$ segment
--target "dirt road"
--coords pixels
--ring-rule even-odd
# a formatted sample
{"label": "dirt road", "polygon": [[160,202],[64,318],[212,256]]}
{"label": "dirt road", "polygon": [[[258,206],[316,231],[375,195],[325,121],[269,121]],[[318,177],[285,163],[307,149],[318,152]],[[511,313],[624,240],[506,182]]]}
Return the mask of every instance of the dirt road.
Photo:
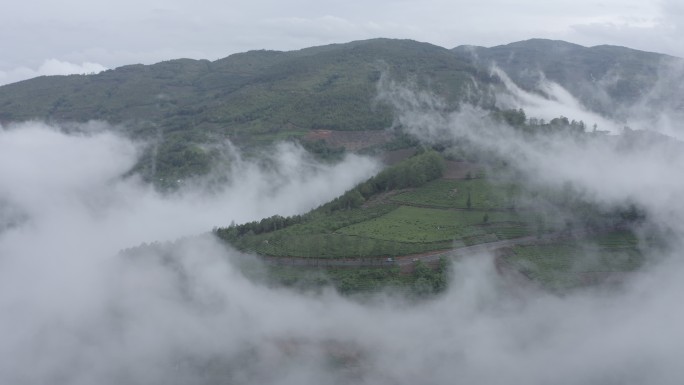
{"label": "dirt road", "polygon": [[[576,230],[548,233],[541,236],[531,236],[509,239],[450,249],[433,251],[394,257],[385,256],[381,257],[353,258],[320,258],[298,257],[278,257],[262,256],[263,260],[270,264],[284,266],[318,267],[322,268],[329,267],[349,268],[360,267],[390,267],[399,266],[404,270],[418,261],[428,264],[435,264],[441,257],[449,258],[490,253],[502,248],[520,245],[550,242],[565,239],[579,238],[599,233],[603,231]],[[602,230],[611,231],[616,228]]]}

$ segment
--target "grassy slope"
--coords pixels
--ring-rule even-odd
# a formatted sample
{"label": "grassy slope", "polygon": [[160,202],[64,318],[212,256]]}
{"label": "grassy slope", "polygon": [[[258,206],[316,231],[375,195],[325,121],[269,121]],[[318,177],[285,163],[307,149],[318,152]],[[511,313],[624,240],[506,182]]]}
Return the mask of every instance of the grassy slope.
{"label": "grassy slope", "polygon": [[147,156],[137,169],[149,178],[181,179],[190,175],[206,173],[215,155],[211,150],[196,144],[211,143],[228,138],[242,147],[259,146],[278,140],[301,137],[313,129],[354,130],[380,130],[392,125],[392,114],[389,108],[375,102],[376,84],[382,71],[386,71],[395,79],[410,79],[453,102],[478,95],[472,92],[474,82],[485,84],[490,81],[487,75],[446,49],[429,44],[406,40],[375,39],[305,49],[291,52],[255,51],[234,55],[215,61],[180,59],[149,65],[129,65],[94,75],[82,75],[42,77],[0,87],[0,122],[20,121],[34,119],[69,121],[105,120],[111,123],[122,123],[123,130],[132,136],[160,142],[157,157]]}
{"label": "grassy slope", "polygon": [[579,240],[575,239],[533,245],[515,246],[503,259],[530,278],[549,288],[556,289],[562,289],[580,286],[604,279],[611,274],[634,271],[643,264],[643,256],[639,251],[637,238],[630,231],[619,230],[591,237]]}
{"label": "grassy slope", "polygon": [[[514,203],[527,192],[520,186],[497,182],[485,178],[435,179],[413,188],[387,192],[372,196],[360,207],[329,211],[318,209],[304,216],[302,221],[292,225],[258,234],[246,234],[228,240],[240,249],[268,256],[311,258],[382,258],[414,254],[534,235],[540,236],[547,232],[560,235],[581,224],[549,223],[540,225],[539,220],[543,215],[533,207],[516,207]],[[643,262],[635,236],[627,230],[611,229],[621,215],[616,212],[601,212],[581,201],[567,200],[567,192],[537,192],[536,198],[554,200],[556,205],[571,205],[565,208],[575,212],[582,210],[592,212],[585,225],[598,225],[602,235],[588,235],[581,239],[551,240],[541,237],[537,243],[509,247],[504,259],[512,267],[545,286],[554,289],[565,289],[601,281],[610,273],[628,272],[638,268]],[[383,285],[395,286],[430,285],[425,283],[415,284],[416,276],[408,276],[403,282],[398,271],[381,273],[374,269],[364,268],[354,272],[340,269],[324,275],[338,287],[374,290]],[[316,273],[292,271],[298,269],[278,267],[272,271],[279,280],[292,285],[319,279]],[[463,194],[468,191],[471,197],[470,210]],[[433,283],[436,276],[427,280]]]}
{"label": "grassy slope", "polygon": [[[228,232],[218,232],[227,240],[243,250],[249,250],[263,255],[317,258],[346,258],[399,256],[474,244],[530,235],[534,230],[533,218],[529,213],[513,211],[510,207],[510,186],[497,184],[483,179],[453,180],[438,179],[425,182],[401,194],[385,193],[369,197],[367,202],[362,206],[331,211],[320,208],[306,215],[297,223],[265,232],[228,236]],[[471,192],[471,209],[466,208],[467,203],[453,197],[454,189]],[[395,175],[406,176],[406,171],[413,168],[406,166],[416,156],[389,169],[403,170]]]}

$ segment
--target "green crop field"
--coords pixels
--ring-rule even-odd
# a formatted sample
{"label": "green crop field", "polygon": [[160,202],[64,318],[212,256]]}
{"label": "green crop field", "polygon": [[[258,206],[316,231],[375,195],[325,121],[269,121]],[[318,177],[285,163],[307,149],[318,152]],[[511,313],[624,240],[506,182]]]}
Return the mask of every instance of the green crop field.
{"label": "green crop field", "polygon": [[643,257],[639,251],[637,239],[630,231],[617,231],[607,234],[588,238],[583,240],[561,241],[548,244],[526,245],[515,246],[505,260],[529,277],[547,287],[559,289],[577,286],[583,284],[583,277],[588,274],[617,273],[634,271],[643,264]]}
{"label": "green crop field", "polygon": [[445,241],[487,234],[490,226],[504,224],[511,228],[517,225],[523,226],[518,215],[512,212],[488,212],[473,210],[448,210],[407,206],[401,206],[385,215],[340,229],[338,232],[349,235],[363,236],[382,240],[399,241],[413,243],[425,243]]}
{"label": "green crop field", "polygon": [[386,214],[393,210],[398,206],[390,204],[378,205],[367,208],[359,208],[348,210],[340,210],[329,213],[317,212],[315,211],[310,214],[310,218],[302,223],[293,225],[276,232],[285,236],[294,235],[300,235],[324,233],[331,233],[341,228],[376,218]]}
{"label": "green crop field", "polygon": [[469,194],[471,203],[470,209],[506,209],[512,207],[512,203],[517,194],[517,188],[511,185],[496,185],[485,179],[448,180],[440,179],[428,183],[421,187],[395,196],[392,200],[403,204],[465,209],[469,208],[467,203]]}
{"label": "green crop field", "polygon": [[282,257],[331,258],[365,258],[393,256],[418,253],[434,250],[448,249],[452,246],[452,242],[415,243],[376,239],[360,236],[355,236],[333,233],[316,233],[285,236],[277,233],[263,234],[247,238],[237,245],[263,255]]}
{"label": "green crop field", "polygon": [[[367,259],[366,264],[373,264],[391,256],[402,256],[511,239],[570,229],[576,224],[570,223],[555,224],[535,207],[521,208],[512,204],[522,196],[521,186],[497,183],[483,178],[455,180],[441,179],[444,161],[437,152],[423,150],[389,168],[329,202],[303,215],[286,218],[276,216],[253,222],[216,230],[217,235],[241,250],[271,257],[324,259],[329,258]],[[534,279],[552,281],[555,275],[568,273],[577,266],[589,249],[574,243],[515,247],[509,262]],[[593,240],[595,253],[607,256],[612,263],[625,264],[634,263],[634,239],[619,234]],[[591,213],[590,219],[598,218],[608,225],[620,217],[619,212],[605,214],[595,211],[586,211]],[[566,199],[574,212],[583,207],[571,199]],[[615,269],[607,260],[601,263],[608,269]],[[387,193],[393,191],[404,191],[396,196]]]}

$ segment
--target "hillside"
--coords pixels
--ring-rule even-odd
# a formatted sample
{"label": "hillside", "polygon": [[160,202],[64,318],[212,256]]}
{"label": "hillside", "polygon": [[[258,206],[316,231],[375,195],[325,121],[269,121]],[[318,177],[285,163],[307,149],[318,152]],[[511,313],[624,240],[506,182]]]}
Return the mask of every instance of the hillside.
{"label": "hillside", "polygon": [[[450,100],[456,102],[466,97],[465,88],[474,81],[490,81],[466,61],[454,56],[449,50],[429,44],[405,40],[375,39],[371,40],[309,48],[292,52],[258,51],[237,54],[215,61],[180,59],[149,65],[129,65],[94,75],[82,75],[42,77],[0,87],[0,122],[40,119],[52,121],[76,121],[103,120],[113,124],[120,124],[129,135],[158,142],[156,157],[150,155],[138,168],[149,178],[177,179],[206,172],[212,161],[212,152],[199,144],[229,139],[241,147],[266,144],[289,138],[299,138],[316,129],[354,131],[386,129],[392,122],[392,111],[375,101],[377,81],[383,71],[397,79],[411,78]],[[152,168],[158,175],[150,175]]]}
{"label": "hillside", "polygon": [[[511,172],[494,162],[473,163],[463,159],[445,159],[444,155],[431,150],[420,150],[417,154],[389,168],[332,201],[306,214],[287,218],[277,216],[249,223],[214,230],[217,236],[242,251],[257,254],[275,268],[275,277],[280,277],[283,267],[287,272],[286,279],[296,281],[292,266],[329,269],[334,282],[340,269],[359,268],[362,276],[378,276],[397,285],[399,277],[415,284],[415,271],[431,266],[441,273],[431,276],[431,293],[444,289],[444,261],[461,255],[493,251],[498,257],[497,264],[503,272],[519,275],[551,289],[558,290],[599,282],[638,268],[642,262],[635,235],[631,231],[630,223],[639,217],[630,214],[631,208],[603,208],[569,195],[569,191],[535,190],[521,184],[505,180],[499,176]],[[344,276],[356,285],[338,283],[338,289],[351,292],[367,288],[368,280],[348,272]],[[306,281],[309,273],[304,268],[298,277]],[[593,247],[595,257],[586,256],[587,247]],[[368,269],[387,270],[383,273],[371,274]],[[559,212],[573,212],[572,216],[558,216]],[[555,207],[551,212],[540,207]],[[382,286],[376,281],[370,288]]]}
{"label": "hillside", "polygon": [[[640,51],[623,47],[605,45],[588,47],[561,41],[541,39],[533,39],[489,48],[474,46],[461,46],[451,49],[456,55],[480,67],[487,67],[494,64],[502,69],[519,85],[528,90],[540,90],[536,87],[543,78],[559,84],[569,91],[588,108],[605,115],[618,117],[623,110],[641,101],[657,84],[666,73],[671,65],[682,65],[682,59],[656,53]],[[660,100],[653,102],[664,103],[668,101]]]}
{"label": "hillside", "polygon": [[[147,152],[133,171],[161,187],[174,187],[179,180],[207,173],[222,155],[214,144],[227,140],[246,150],[282,140],[302,140],[311,151],[323,157],[334,157],[344,149],[354,151],[378,148],[398,138],[382,131],[393,124],[393,110],[377,100],[377,82],[382,74],[399,81],[406,80],[443,98],[451,109],[465,102],[494,110],[496,92],[502,92],[499,80],[490,75],[490,66],[494,61],[524,87],[534,89],[542,73],[548,79],[563,85],[586,105],[606,114],[619,114],[622,108],[635,102],[658,77],[661,63],[671,57],[619,47],[600,46],[588,48],[564,42],[537,39],[489,48],[464,46],[452,50],[410,40],[373,39],[288,51],[253,51],[232,55],[216,61],[180,59],[149,65],[129,65],[97,74],[41,77],[0,87],[0,124],[35,119],[62,123],[102,120],[135,139],[141,139],[150,144]],[[653,98],[652,103],[681,103],[676,90]]]}
{"label": "hillside", "polygon": [[376,81],[385,69],[398,78],[404,78],[411,74],[440,81],[435,89],[438,93],[460,98],[466,82],[477,74],[477,69],[438,46],[411,41],[377,39],[364,41],[309,48],[292,52],[254,51],[234,55],[215,61],[180,59],[149,65],[129,65],[95,75],[54,76],[38,78],[0,87],[0,120],[5,121],[39,118],[43,119],[83,121],[99,119],[114,123],[153,124],[172,131],[189,125],[227,134],[239,134],[249,129],[250,135],[276,132],[296,128],[306,130],[318,128],[352,130],[385,128],[389,122],[387,115],[372,109]]}
{"label": "hillside", "polygon": [[[494,105],[496,92],[502,92],[500,81],[489,74],[489,66],[495,62],[524,87],[534,91],[540,74],[566,87],[584,102],[603,110],[636,102],[645,88],[658,79],[661,62],[675,58],[618,47],[586,47],[558,41],[533,40],[490,48],[463,46],[452,50],[408,40],[377,39],[309,48],[292,52],[256,51],[237,54],[215,61],[181,59],[149,65],[130,65],[92,75],[42,77],[0,87],[0,122],[34,119],[62,122],[106,121],[130,137],[152,143],[134,170],[159,186],[172,189],[177,180],[208,172],[221,153],[211,144],[228,139],[248,152],[281,140],[300,140],[308,150],[324,158],[334,158],[344,151],[404,149],[390,163],[394,165],[332,201],[308,213],[286,218],[278,216],[215,230],[216,235],[239,250],[260,255],[273,266],[290,265],[334,268],[329,272],[339,288],[352,292],[374,280],[373,289],[385,281],[400,285],[415,285],[420,293],[436,292],[445,288],[446,258],[485,250],[497,253],[497,267],[550,287],[568,287],[604,279],[606,275],[631,271],[640,265],[641,257],[629,222],[640,219],[632,207],[601,208],[569,196],[567,191],[537,191],[523,184],[500,177],[510,171],[491,154],[482,155],[465,143],[442,143],[434,149],[418,147],[415,139],[384,130],[393,124],[393,109],[376,101],[377,83],[382,75],[426,89],[444,99],[450,109],[467,102],[491,111],[492,118],[509,124],[527,135],[555,132],[589,141],[597,137],[566,117],[529,125],[522,110],[499,111]],[[623,145],[638,146],[643,140],[669,140],[626,130]],[[579,267],[574,265],[589,243],[600,257]],[[529,203],[540,200],[568,214],[566,220]],[[301,272],[277,269],[272,273],[289,282]],[[344,267],[355,267],[356,273],[342,272]]]}

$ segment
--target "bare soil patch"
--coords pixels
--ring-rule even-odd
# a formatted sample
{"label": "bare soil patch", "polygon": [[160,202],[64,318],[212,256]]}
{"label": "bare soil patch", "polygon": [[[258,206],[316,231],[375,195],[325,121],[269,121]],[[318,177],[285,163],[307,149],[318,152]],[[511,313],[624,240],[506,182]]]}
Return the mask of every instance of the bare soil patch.
{"label": "bare soil patch", "polygon": [[366,208],[375,206],[380,204],[389,203],[392,197],[412,189],[397,189],[399,190],[394,190],[378,194],[374,196],[363,204],[361,208]]}
{"label": "bare soil patch", "polygon": [[476,177],[478,173],[482,171],[482,167],[477,164],[463,161],[447,161],[445,164],[445,171],[443,175],[443,179],[466,179],[469,173],[472,178]]}
{"label": "bare soil patch", "polygon": [[398,150],[388,151],[383,154],[382,159],[384,163],[390,166],[400,162],[401,161],[410,157],[416,153],[416,148],[412,148],[400,149]]}
{"label": "bare soil patch", "polygon": [[326,130],[312,130],[304,136],[304,140],[313,142],[322,140],[328,145],[332,147],[343,147],[349,151],[355,151],[371,147],[385,143],[392,139],[393,133],[386,131],[373,131],[369,130],[361,131],[348,131]]}

